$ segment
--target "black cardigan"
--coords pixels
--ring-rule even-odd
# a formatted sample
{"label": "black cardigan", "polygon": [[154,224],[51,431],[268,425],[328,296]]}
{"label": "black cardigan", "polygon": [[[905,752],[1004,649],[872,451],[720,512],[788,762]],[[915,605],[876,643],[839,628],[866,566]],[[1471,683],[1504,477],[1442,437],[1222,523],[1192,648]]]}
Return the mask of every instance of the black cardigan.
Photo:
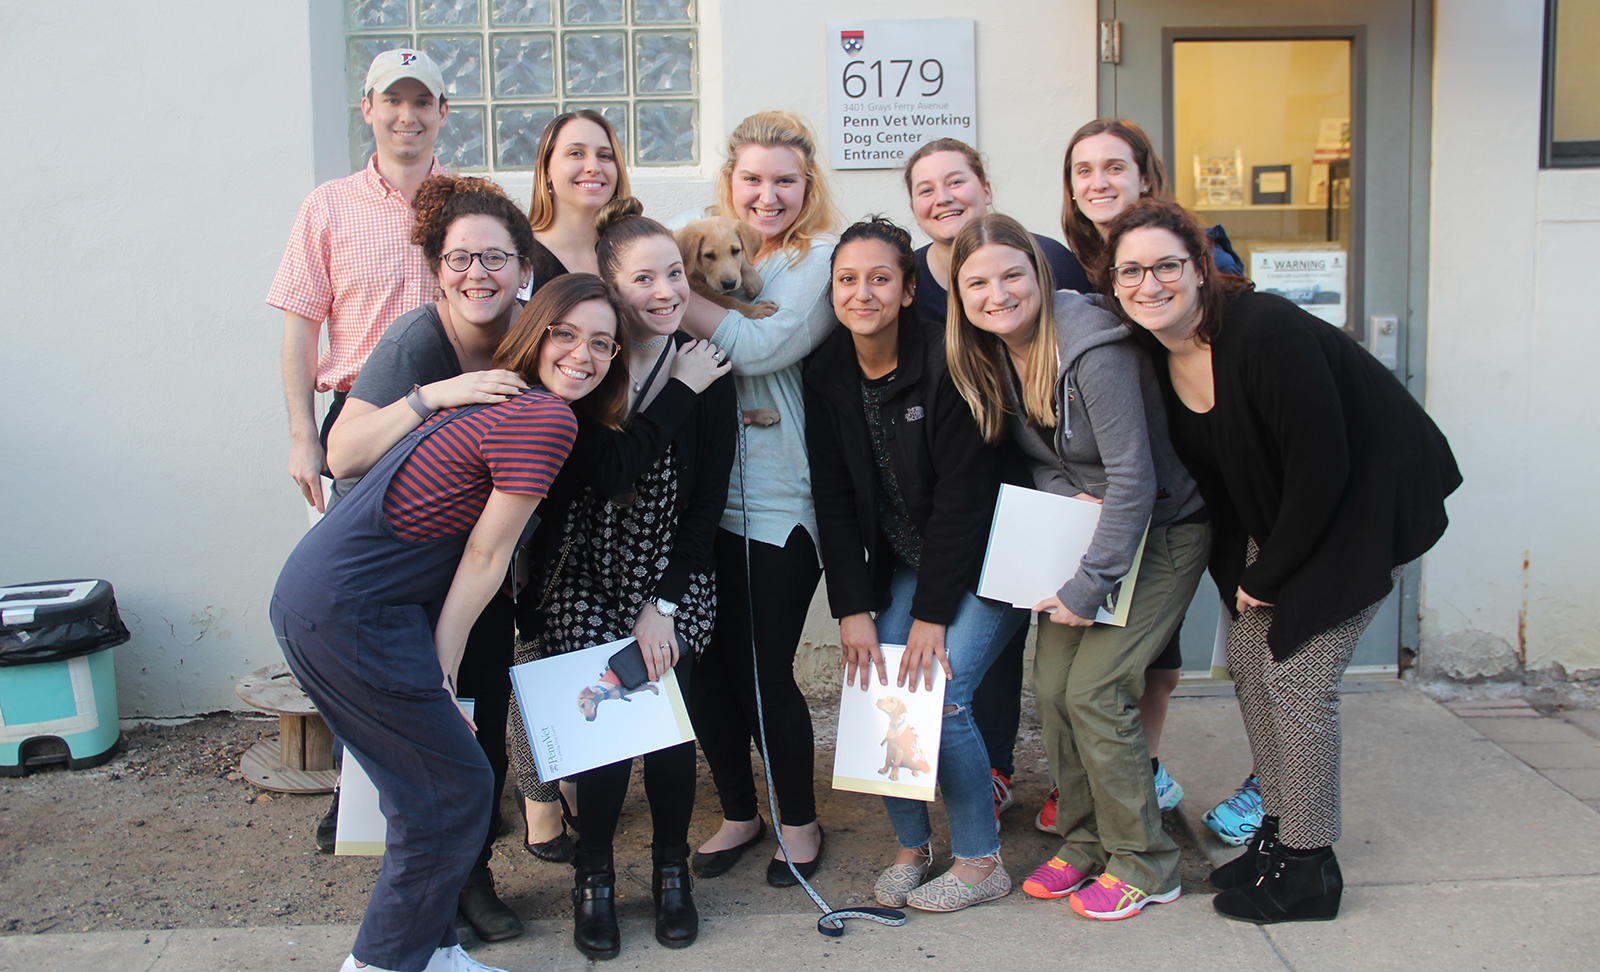
{"label": "black cardigan", "polygon": [[[579,431],[571,452],[539,510],[546,526],[543,544],[546,574],[559,558],[567,509],[585,486],[608,498],[624,492],[659,459],[670,443],[675,447],[678,522],[668,564],[652,596],[676,602],[683,601],[691,574],[714,570],[714,538],[724,509],[735,448],[738,421],[732,377],[725,374],[698,396],[683,382],[670,379],[647,408],[638,411],[621,431],[608,428],[577,409]],[[680,331],[672,336],[677,347],[693,339]],[[542,589],[536,592],[527,607],[534,608]]]}
{"label": "black cardigan", "polygon": [[[1275,606],[1267,644],[1279,662],[1315,635],[1347,620],[1392,590],[1391,570],[1431,549],[1448,524],[1443,500],[1463,482],[1445,437],[1400,382],[1350,336],[1279,296],[1245,292],[1226,303],[1221,331],[1211,347],[1215,407],[1198,420],[1176,398],[1167,368],[1159,368],[1176,448],[1196,480],[1215,521],[1210,569],[1224,602],[1232,612],[1236,588]],[[1245,568],[1246,540],[1253,536],[1260,547],[1257,561]],[[1212,444],[1192,434],[1196,422],[1209,421]]]}
{"label": "black cardigan", "polygon": [[[897,369],[881,411],[895,474],[912,520],[923,537],[922,560],[910,615],[928,623],[947,624],[954,620],[963,592],[975,588],[980,573],[999,484],[997,451],[984,443],[975,420],[946,370],[942,327],[907,314],[899,329]],[[831,612],[836,618],[889,607],[890,583],[898,558],[879,528],[877,506],[878,474],[861,395],[861,376],[851,333],[841,326],[814,352],[805,369],[806,436],[817,520]]]}

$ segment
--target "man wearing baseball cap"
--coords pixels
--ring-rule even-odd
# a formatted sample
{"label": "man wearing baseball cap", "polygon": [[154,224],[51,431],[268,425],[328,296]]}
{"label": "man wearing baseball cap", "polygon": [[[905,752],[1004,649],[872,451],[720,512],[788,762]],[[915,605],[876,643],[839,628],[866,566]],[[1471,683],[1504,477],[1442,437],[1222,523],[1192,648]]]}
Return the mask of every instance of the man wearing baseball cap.
{"label": "man wearing baseball cap", "polygon": [[[418,50],[394,49],[375,56],[366,76],[360,110],[372,130],[376,149],[363,170],[317,187],[302,205],[266,302],[285,313],[282,365],[291,436],[288,470],[308,503],[324,511],[325,439],[359,370],[390,322],[437,297],[437,282],[420,249],[411,242],[413,194],[428,175],[447,174],[434,155],[435,140],[448,112],[441,70],[433,60]],[[524,931],[520,920],[494,893],[487,844],[463,894],[458,930],[465,937],[475,932],[488,940],[511,939]],[[333,853],[338,791],[317,829],[317,849]],[[333,391],[333,402],[319,430],[314,415],[314,391]],[[322,322],[328,324],[328,348],[317,355]],[[351,484],[341,481],[327,499],[331,503]]]}

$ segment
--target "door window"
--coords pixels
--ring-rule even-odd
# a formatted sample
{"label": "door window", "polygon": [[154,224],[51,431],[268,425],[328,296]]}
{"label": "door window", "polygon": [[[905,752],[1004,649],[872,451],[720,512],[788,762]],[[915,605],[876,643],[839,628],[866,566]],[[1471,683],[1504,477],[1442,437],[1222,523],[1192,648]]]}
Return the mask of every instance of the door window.
{"label": "door window", "polygon": [[1258,290],[1281,294],[1332,325],[1358,330],[1351,297],[1356,282],[1351,271],[1351,41],[1344,39],[1296,40],[1176,40],[1172,50],[1173,183],[1178,202],[1225,228]]}

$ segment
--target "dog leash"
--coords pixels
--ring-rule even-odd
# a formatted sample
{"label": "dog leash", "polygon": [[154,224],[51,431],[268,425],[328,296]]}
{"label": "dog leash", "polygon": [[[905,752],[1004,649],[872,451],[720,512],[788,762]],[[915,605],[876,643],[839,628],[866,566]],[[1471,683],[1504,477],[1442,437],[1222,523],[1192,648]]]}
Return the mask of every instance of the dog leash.
{"label": "dog leash", "polygon": [[739,458],[741,512],[743,525],[744,567],[752,659],[752,672],[758,722],[758,732],[768,798],[774,821],[773,829],[790,871],[814,904],[823,914],[817,921],[817,930],[826,937],[841,938],[845,930],[844,920],[861,919],[893,927],[903,926],[908,918],[902,910],[873,906],[834,910],[798,870],[785,844],[777,814],[778,806],[768,755],[769,751],[765,731],[764,706],[760,688],[758,654],[756,650],[755,611],[750,551],[748,504],[745,489],[748,428],[743,424],[743,411],[736,392],[735,398],[737,427],[739,435]]}

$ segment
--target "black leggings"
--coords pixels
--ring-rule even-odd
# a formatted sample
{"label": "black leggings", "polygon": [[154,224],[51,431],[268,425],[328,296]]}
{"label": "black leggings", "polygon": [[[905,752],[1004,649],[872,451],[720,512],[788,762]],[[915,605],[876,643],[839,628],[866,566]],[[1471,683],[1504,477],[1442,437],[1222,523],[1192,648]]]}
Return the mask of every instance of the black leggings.
{"label": "black leggings", "polygon": [[725,819],[747,821],[757,816],[757,793],[750,760],[750,746],[759,738],[751,644],[751,602],[755,604],[755,647],[770,752],[763,755],[777,795],[779,822],[790,827],[806,826],[817,819],[813,784],[814,740],[809,708],[793,677],[794,658],[812,597],[821,575],[815,545],[806,529],[796,526],[783,547],[749,540],[751,591],[746,588],[745,538],[720,528],[716,538],[718,612],[711,641],[699,662],[690,703],[691,718],[719,795]]}
{"label": "black leggings", "polygon": [[[696,781],[696,755],[693,741],[643,754],[643,779],[653,825],[653,842],[656,846],[669,847],[686,844],[694,805]],[[588,855],[610,854],[629,784],[633,762],[631,758],[574,775],[578,812],[579,847]],[[681,691],[688,695],[692,689],[691,675],[695,662],[692,651],[681,656],[674,670]]]}

